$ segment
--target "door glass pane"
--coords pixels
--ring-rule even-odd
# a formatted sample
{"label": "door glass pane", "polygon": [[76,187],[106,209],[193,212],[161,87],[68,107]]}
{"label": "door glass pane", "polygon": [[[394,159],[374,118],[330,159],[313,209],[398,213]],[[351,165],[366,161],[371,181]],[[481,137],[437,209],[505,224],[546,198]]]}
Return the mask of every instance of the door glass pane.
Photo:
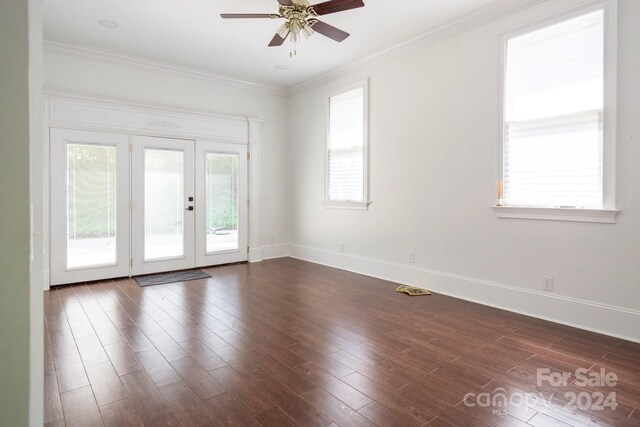
{"label": "door glass pane", "polygon": [[116,264],[116,218],[116,148],[111,146],[67,144],[67,268],[72,269]]}
{"label": "door glass pane", "polygon": [[156,149],[145,149],[145,175],[144,179],[145,207],[144,211],[145,219],[145,260],[172,258],[184,256],[184,216],[185,212],[184,195],[184,153],[180,151],[175,151]]}
{"label": "door glass pane", "polygon": [[238,154],[206,153],[206,213],[207,253],[239,249],[238,236]]}

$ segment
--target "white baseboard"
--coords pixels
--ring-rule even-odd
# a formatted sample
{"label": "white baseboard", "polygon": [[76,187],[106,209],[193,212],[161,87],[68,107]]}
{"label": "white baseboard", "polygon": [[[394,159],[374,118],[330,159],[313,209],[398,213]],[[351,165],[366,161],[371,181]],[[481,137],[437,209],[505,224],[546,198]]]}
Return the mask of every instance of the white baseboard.
{"label": "white baseboard", "polygon": [[289,256],[299,259],[399,283],[405,283],[426,288],[438,293],[522,314],[640,343],[640,311],[527,289],[418,267],[298,245],[289,245]]}
{"label": "white baseboard", "polygon": [[289,250],[290,246],[287,244],[273,244],[267,245],[262,246],[262,259],[269,259],[280,258],[289,256]]}
{"label": "white baseboard", "polygon": [[248,255],[248,262],[251,263],[258,262],[262,261],[262,247],[258,246],[253,246],[249,248]]}
{"label": "white baseboard", "polygon": [[43,272],[43,290],[46,291],[50,290],[50,273],[49,269],[44,269]]}

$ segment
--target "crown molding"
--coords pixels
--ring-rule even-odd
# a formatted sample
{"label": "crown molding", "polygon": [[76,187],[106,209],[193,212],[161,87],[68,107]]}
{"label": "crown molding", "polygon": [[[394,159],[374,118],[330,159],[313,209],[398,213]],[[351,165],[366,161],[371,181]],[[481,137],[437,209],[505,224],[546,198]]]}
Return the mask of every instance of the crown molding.
{"label": "crown molding", "polygon": [[288,90],[288,95],[293,96],[311,89],[319,85],[344,76],[349,73],[357,72],[377,64],[382,63],[435,43],[474,29],[491,22],[541,3],[548,0],[498,0],[492,3],[451,22],[414,38],[405,41],[356,61],[300,83],[292,86]]}
{"label": "crown molding", "polygon": [[158,72],[174,76],[186,78],[197,79],[231,86],[248,88],[260,90],[274,95],[286,97],[289,94],[285,88],[267,85],[219,75],[203,70],[184,67],[158,62],[151,60],[85,46],[69,44],[48,40],[44,40],[44,52],[84,59],[101,61],[138,68],[149,71]]}
{"label": "crown molding", "polygon": [[366,57],[286,88],[267,85],[219,75],[204,70],[178,66],[91,47],[64,43],[48,40],[44,41],[44,52],[91,60],[99,60],[116,64],[137,67],[143,69],[186,78],[194,78],[232,86],[256,89],[275,95],[284,97],[293,96],[311,89],[319,85],[341,77],[349,73],[356,72],[403,55],[437,42],[444,40],[541,3],[548,0],[498,0],[492,3],[438,28],[375,53]]}
{"label": "crown molding", "polygon": [[142,102],[130,99],[116,98],[86,93],[54,89],[45,87],[43,92],[45,100],[49,102],[54,99],[58,101],[99,105],[103,107],[108,107],[117,108],[122,111],[136,111],[153,109],[155,112],[166,113],[180,117],[198,117],[205,120],[217,119],[255,122],[263,123],[258,117],[233,114],[224,114],[202,109],[186,108],[163,104]]}

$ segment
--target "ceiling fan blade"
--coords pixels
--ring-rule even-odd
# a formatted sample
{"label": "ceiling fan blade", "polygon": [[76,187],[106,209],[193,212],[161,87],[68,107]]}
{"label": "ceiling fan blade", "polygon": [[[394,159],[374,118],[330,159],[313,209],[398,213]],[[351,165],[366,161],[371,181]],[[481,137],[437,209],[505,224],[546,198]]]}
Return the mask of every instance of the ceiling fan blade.
{"label": "ceiling fan blade", "polygon": [[286,41],[286,37],[281,37],[279,33],[278,34],[277,32],[271,41],[268,46],[271,47],[283,46],[281,45]]}
{"label": "ceiling fan blade", "polygon": [[278,0],[278,1],[281,5],[288,6],[293,6],[294,4],[292,0]]}
{"label": "ceiling fan blade", "polygon": [[316,14],[320,16],[358,8],[366,6],[362,0],[332,0],[328,1],[311,6],[311,7]]}
{"label": "ceiling fan blade", "polygon": [[338,42],[341,42],[351,35],[344,31],[318,20],[313,20],[311,26],[314,31],[319,33]]}
{"label": "ceiling fan blade", "polygon": [[221,17],[225,19],[232,19],[253,18],[278,18],[281,16],[274,14],[221,14]]}

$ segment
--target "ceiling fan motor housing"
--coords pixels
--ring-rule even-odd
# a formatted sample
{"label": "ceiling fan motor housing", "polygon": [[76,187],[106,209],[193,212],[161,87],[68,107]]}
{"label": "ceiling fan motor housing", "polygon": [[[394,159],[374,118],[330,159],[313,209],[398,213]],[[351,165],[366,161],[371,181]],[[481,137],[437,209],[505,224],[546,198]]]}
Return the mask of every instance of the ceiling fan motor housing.
{"label": "ceiling fan motor housing", "polygon": [[281,17],[286,20],[279,32],[282,37],[286,37],[290,33],[294,41],[297,41],[298,36],[301,32],[308,37],[313,33],[312,26],[316,21],[308,19],[317,15],[307,1],[304,5],[301,1],[290,6],[280,5],[279,12]]}
{"label": "ceiling fan motor housing", "polygon": [[363,0],[327,0],[321,3],[311,5],[308,0],[277,0],[279,4],[278,14],[259,13],[255,14],[220,14],[223,19],[261,18],[284,19],[285,21],[269,44],[270,47],[282,45],[288,37],[292,42],[292,55],[295,51],[295,44],[299,41],[301,32],[305,37],[309,37],[315,32],[340,43],[349,37],[349,33],[316,19],[321,16],[358,8],[366,6]]}

